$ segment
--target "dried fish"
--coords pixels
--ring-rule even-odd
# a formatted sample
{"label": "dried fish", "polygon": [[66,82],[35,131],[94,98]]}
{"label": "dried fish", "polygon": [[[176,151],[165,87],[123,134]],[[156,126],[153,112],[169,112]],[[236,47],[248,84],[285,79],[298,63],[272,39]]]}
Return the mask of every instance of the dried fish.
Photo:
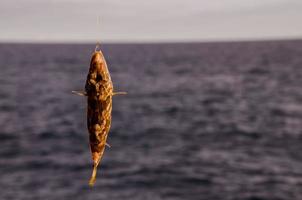
{"label": "dried fish", "polygon": [[110,129],[111,123],[112,99],[112,95],[123,94],[127,94],[124,92],[114,92],[113,86],[108,68],[104,57],[102,52],[95,50],[92,56],[85,86],[85,92],[73,91],[73,93],[87,97],[88,101],[87,114],[87,125],[89,133],[89,138],[91,151],[92,155],[93,165],[93,171],[89,183],[90,186],[93,186],[96,180],[97,168],[100,163],[102,157],[106,146],[110,147],[106,142],[108,134]]}

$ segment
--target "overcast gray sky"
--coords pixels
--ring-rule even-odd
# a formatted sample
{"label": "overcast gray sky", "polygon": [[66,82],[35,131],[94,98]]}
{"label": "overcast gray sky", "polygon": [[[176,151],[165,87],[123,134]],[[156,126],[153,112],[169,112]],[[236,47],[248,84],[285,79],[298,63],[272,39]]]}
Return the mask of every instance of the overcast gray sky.
{"label": "overcast gray sky", "polygon": [[[185,41],[231,40],[254,39],[302,38],[302,0],[0,0],[0,41],[24,42],[94,42],[99,39],[105,42],[133,42]],[[101,24],[96,23],[99,15]]]}

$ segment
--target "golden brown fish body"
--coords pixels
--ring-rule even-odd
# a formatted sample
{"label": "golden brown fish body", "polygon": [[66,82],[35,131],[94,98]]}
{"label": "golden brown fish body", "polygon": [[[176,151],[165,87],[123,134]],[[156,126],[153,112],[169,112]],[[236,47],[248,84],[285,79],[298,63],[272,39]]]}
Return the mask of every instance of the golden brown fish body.
{"label": "golden brown fish body", "polygon": [[[105,59],[101,51],[95,51],[92,56],[89,70],[85,86],[85,92],[81,91],[71,91],[74,93],[82,96],[86,96],[88,105],[87,112],[87,123],[89,134],[90,147],[92,155],[93,165],[93,170],[89,185],[92,186],[95,184],[97,168],[103,155],[105,149],[107,137],[110,129],[111,122],[112,100],[112,96],[120,94],[127,94],[124,92],[114,92],[112,83]],[[97,44],[96,48],[99,46]]]}
{"label": "golden brown fish body", "polygon": [[85,89],[88,101],[87,116],[87,123],[89,134],[90,146],[92,155],[93,165],[93,172],[89,184],[92,185],[95,183],[96,177],[97,167],[99,164],[103,155],[109,130],[110,130],[111,120],[112,102],[113,90],[113,86],[109,72],[107,66],[105,59],[101,51],[95,51],[91,59],[90,67],[86,82]]}

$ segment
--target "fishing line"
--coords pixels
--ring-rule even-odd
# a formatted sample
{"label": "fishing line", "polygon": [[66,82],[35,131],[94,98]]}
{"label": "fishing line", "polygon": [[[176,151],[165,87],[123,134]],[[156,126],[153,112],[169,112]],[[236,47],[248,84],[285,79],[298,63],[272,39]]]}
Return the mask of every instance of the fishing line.
{"label": "fishing line", "polygon": [[[97,23],[96,30],[97,36],[100,31],[101,33],[100,29],[101,25],[100,27],[100,16],[97,16]],[[97,40],[95,50],[96,52],[100,46],[100,38],[101,38],[100,36]]]}

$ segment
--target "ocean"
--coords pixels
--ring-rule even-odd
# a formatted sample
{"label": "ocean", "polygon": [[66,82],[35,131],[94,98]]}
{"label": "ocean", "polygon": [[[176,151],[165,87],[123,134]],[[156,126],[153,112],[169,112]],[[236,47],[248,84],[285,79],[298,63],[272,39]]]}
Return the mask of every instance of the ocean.
{"label": "ocean", "polygon": [[86,98],[71,93],[72,90],[83,90],[89,66],[90,58],[95,46],[94,44],[0,44],[0,199],[21,200],[67,200],[71,199],[86,200],[104,199],[111,200],[302,200],[302,40],[287,41],[199,43],[175,44],[103,44],[101,48],[106,58],[113,82],[116,91],[127,91],[127,95],[114,96],[113,101],[112,124],[108,139],[111,148],[106,148],[104,156],[98,170],[97,181],[92,189],[87,184],[92,171],[92,164],[86,124]]}

